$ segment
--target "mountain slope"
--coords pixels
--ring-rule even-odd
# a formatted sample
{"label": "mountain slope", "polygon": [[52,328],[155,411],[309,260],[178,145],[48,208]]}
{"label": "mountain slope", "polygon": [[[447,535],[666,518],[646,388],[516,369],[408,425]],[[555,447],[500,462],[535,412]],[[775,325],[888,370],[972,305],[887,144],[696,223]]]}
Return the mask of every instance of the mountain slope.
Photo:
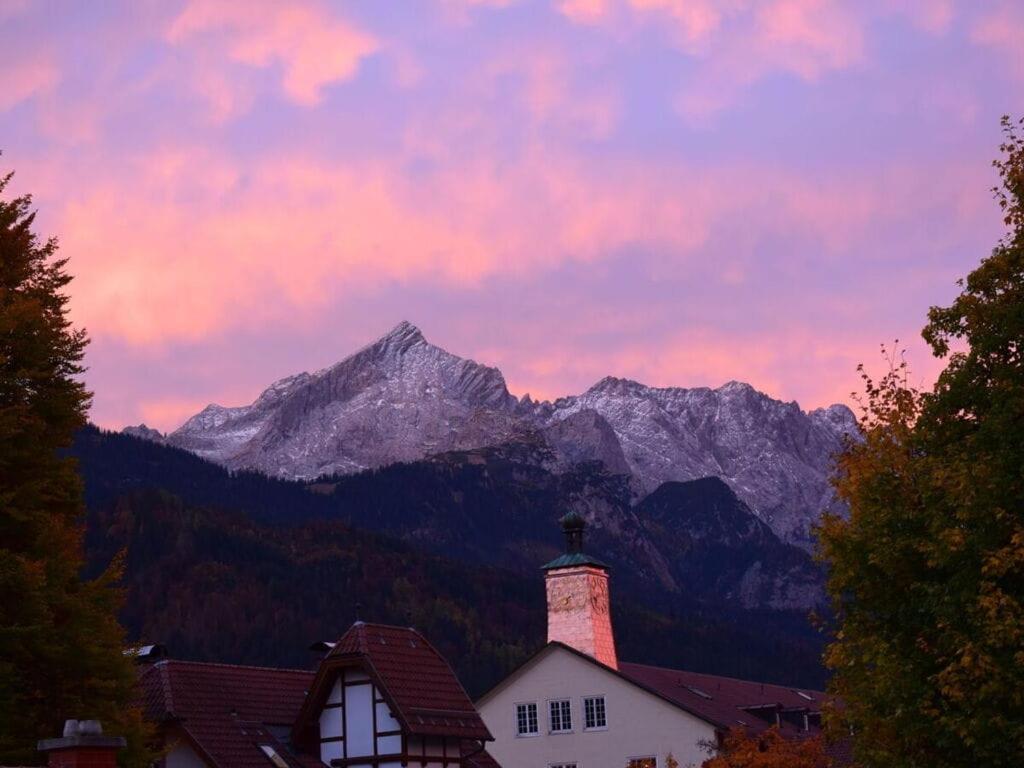
{"label": "mountain slope", "polygon": [[299,478],[355,472],[398,461],[414,460],[430,454],[491,442],[512,435],[516,421],[511,415],[516,402],[508,392],[499,371],[450,354],[426,342],[418,328],[404,322],[382,338],[334,366],[314,374],[301,373],[275,383],[251,405],[231,409],[212,404],[167,437],[167,442],[232,468],[255,469],[278,477]]}
{"label": "mountain slope", "polygon": [[595,411],[611,426],[619,440],[631,472],[648,492],[669,480],[691,480],[709,476],[721,477],[783,540],[805,543],[810,540],[810,527],[823,510],[832,507],[832,493],[828,480],[834,454],[842,447],[843,439],[855,431],[854,417],[847,407],[838,405],[805,414],[797,404],[776,401],[747,384],[731,382],[717,389],[652,388],[629,380],[606,378],[581,395],[539,405],[537,410],[548,422],[558,422],[583,411]]}
{"label": "mountain slope", "polygon": [[98,572],[120,548],[128,548],[126,620],[132,639],[167,642],[177,657],[278,665],[302,665],[309,641],[335,636],[354,619],[358,602],[364,618],[417,625],[454,659],[464,680],[478,692],[512,668],[543,640],[544,606],[542,577],[536,566],[562,549],[556,519],[567,507],[580,509],[592,524],[592,546],[613,561],[613,604],[619,648],[626,659],[730,675],[813,686],[821,684],[820,641],[801,611],[753,610],[721,596],[725,580],[701,589],[671,590],[650,567],[645,548],[652,546],[638,512],[621,515],[617,506],[630,498],[625,479],[582,464],[571,478],[537,466],[545,445],[520,443],[456,453],[311,484],[279,480],[252,473],[233,473],[179,449],[90,428],[80,432],[73,451],[86,485],[88,554],[92,574]]}
{"label": "mountain slope", "polygon": [[[330,368],[313,374],[301,373],[272,384],[253,404],[239,407],[209,406],[163,439],[232,469],[252,469],[275,477],[302,479],[354,473],[449,452],[540,439],[550,448],[544,467],[565,472],[580,464],[598,462],[612,473],[631,476],[635,494],[650,492],[664,482],[719,476],[782,539],[809,549],[811,527],[832,501],[828,480],[832,456],[856,429],[852,413],[843,405],[806,413],[796,404],[777,401],[745,384],[733,382],[717,389],[652,388],[629,380],[606,378],[581,395],[540,403],[510,395],[500,371],[456,356],[427,342],[418,328],[403,322],[382,338]],[[139,437],[155,439],[152,429],[128,428]]]}
{"label": "mountain slope", "polygon": [[682,588],[697,594],[720,594],[725,600],[736,600],[746,607],[787,608],[818,605],[823,602],[824,573],[804,551],[780,541],[767,525],[755,516],[723,481],[715,476],[687,482],[666,482],[641,501],[636,510],[637,516],[662,551],[668,553],[671,572]]}

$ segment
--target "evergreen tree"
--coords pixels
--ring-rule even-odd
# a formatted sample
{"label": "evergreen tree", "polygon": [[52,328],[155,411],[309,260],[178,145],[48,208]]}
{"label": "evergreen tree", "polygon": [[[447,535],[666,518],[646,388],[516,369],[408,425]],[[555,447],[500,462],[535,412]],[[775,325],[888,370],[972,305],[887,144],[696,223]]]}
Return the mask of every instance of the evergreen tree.
{"label": "evergreen tree", "polygon": [[994,190],[1009,231],[986,259],[961,284],[962,292],[950,307],[932,309],[923,335],[937,356],[949,361],[932,391],[921,394],[907,385],[906,365],[896,362],[879,383],[867,378],[862,441],[851,445],[842,458],[835,487],[850,506],[850,519],[827,518],[821,532],[823,555],[831,566],[830,591],[839,619],[838,633],[827,654],[835,691],[846,700],[842,718],[854,726],[857,763],[868,768],[879,766],[1018,766],[1024,751],[1024,141],[1019,128],[1004,117],[1005,142],[997,165],[1002,184]]}
{"label": "evergreen tree", "polygon": [[65,718],[97,718],[112,732],[118,728],[132,738],[134,758],[144,760],[139,713],[131,707],[135,679],[132,662],[123,655],[123,634],[116,617],[121,602],[118,559],[99,580],[84,582],[79,575],[82,565],[82,488],[73,460],[60,455],[85,421],[90,395],[79,378],[87,339],[84,331],[73,329],[67,317],[66,259],[56,259],[57,241],[40,242],[34,233],[30,197],[3,198],[11,174],[0,179],[0,764],[26,764],[39,761],[35,740],[59,735]]}

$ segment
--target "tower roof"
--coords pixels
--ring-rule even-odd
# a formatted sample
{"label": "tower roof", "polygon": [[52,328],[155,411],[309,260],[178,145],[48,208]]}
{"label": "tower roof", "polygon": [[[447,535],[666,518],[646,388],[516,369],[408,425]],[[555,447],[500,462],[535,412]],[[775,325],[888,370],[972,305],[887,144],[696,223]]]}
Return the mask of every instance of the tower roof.
{"label": "tower roof", "polygon": [[579,513],[572,511],[562,517],[560,521],[566,540],[566,552],[558,557],[542,566],[542,570],[548,570],[588,565],[608,570],[610,566],[596,557],[588,555],[583,552],[583,536],[587,522]]}

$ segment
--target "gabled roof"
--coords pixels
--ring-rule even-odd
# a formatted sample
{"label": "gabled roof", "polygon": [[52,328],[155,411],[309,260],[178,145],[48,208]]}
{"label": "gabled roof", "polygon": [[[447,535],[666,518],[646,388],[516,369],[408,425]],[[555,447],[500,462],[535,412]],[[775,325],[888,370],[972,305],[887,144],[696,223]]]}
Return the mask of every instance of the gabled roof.
{"label": "gabled roof", "polygon": [[217,768],[273,768],[273,764],[260,746],[270,746],[293,768],[322,767],[320,761],[307,756],[291,754],[266,727],[273,726],[290,727],[298,714],[314,675],[309,671],[165,660],[148,667],[141,672],[139,681],[146,718],[180,732],[202,758]]}
{"label": "gabled roof", "polygon": [[[784,710],[805,710],[818,713],[830,699],[825,693],[808,689],[760,683],[713,675],[621,662],[617,670],[570,646],[555,641],[548,643],[477,701],[479,705],[531,666],[553,651],[563,650],[665,701],[721,730],[742,726],[755,733],[765,730],[773,724],[754,715],[748,710],[762,706],[773,707],[778,705]],[[806,737],[808,733],[783,720],[779,730],[790,737]]]}
{"label": "gabled roof", "polygon": [[297,729],[315,719],[340,668],[355,666],[362,668],[369,674],[391,706],[393,713],[408,733],[418,735],[449,736],[468,739],[489,740],[493,738],[449,664],[417,630],[393,626],[356,622],[329,652],[318,670],[308,700],[301,713]]}
{"label": "gabled roof", "polygon": [[[719,676],[631,663],[621,663],[618,671],[621,676],[675,704],[721,729],[740,727],[756,732],[767,729],[772,724],[752,714],[749,710],[760,707],[780,707],[784,710],[805,710],[819,713],[829,699],[825,693],[807,689],[755,682]],[[806,735],[805,731],[783,720],[779,730],[785,735],[793,736]]]}

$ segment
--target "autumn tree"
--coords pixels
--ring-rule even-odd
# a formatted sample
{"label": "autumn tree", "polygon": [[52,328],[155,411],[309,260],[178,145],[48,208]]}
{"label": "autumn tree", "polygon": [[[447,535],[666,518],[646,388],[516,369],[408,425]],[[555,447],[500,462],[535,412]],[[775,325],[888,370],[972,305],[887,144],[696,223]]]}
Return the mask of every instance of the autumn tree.
{"label": "autumn tree", "polygon": [[1024,751],[1024,136],[1024,120],[1016,125],[1004,118],[1005,141],[996,164],[1002,183],[995,191],[1008,231],[987,258],[961,283],[961,293],[949,307],[933,307],[922,335],[946,366],[932,390],[920,394],[908,385],[905,363],[894,357],[888,373],[877,382],[867,376],[861,426],[864,440],[851,444],[841,458],[835,485],[849,507],[849,518],[827,517],[821,531],[822,553],[831,570],[829,589],[839,625],[825,659],[834,673],[832,689],[846,701],[841,720],[854,727],[856,761],[867,768],[895,766],[1018,766]]}
{"label": "autumn tree", "polygon": [[717,754],[704,762],[701,768],[827,768],[831,765],[819,736],[802,739],[788,739],[782,735],[777,727],[773,727],[760,734],[750,734],[741,728],[734,728],[730,730]]}
{"label": "autumn tree", "polygon": [[137,712],[130,707],[135,679],[132,663],[123,655],[123,634],[116,617],[121,601],[117,563],[96,581],[82,581],[82,487],[73,461],[61,455],[85,420],[90,397],[80,379],[86,334],[73,328],[67,316],[66,259],[56,258],[56,240],[39,241],[33,231],[34,215],[28,195],[7,199],[3,196],[12,175],[0,178],[0,763],[8,765],[37,763],[36,739],[60,735],[65,718],[96,718],[132,737],[131,756],[144,760],[143,730]]}

